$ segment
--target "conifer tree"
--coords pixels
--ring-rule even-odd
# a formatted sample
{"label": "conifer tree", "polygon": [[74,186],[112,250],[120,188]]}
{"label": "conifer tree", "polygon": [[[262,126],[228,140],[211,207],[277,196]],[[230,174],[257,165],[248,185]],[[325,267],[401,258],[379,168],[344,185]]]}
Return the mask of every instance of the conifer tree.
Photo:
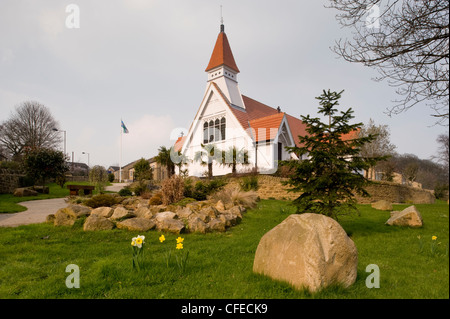
{"label": "conifer tree", "polygon": [[323,214],[337,220],[338,216],[357,211],[356,206],[355,193],[365,196],[370,196],[364,188],[368,181],[364,178],[363,171],[372,166],[384,157],[363,158],[360,154],[361,146],[374,140],[377,136],[371,135],[361,137],[357,134],[363,123],[349,124],[354,117],[352,108],[344,112],[338,112],[337,106],[341,97],[342,91],[338,93],[324,90],[322,95],[317,98],[320,104],[318,113],[324,116],[327,124],[317,117],[313,118],[309,115],[300,117],[307,127],[305,136],[298,136],[301,147],[287,147],[287,151],[294,152],[299,157],[299,161],[287,161],[282,164],[291,168],[293,172],[286,184],[291,186],[291,191],[302,192],[300,196],[294,200],[293,204],[297,207],[297,213],[306,213],[306,212]]}

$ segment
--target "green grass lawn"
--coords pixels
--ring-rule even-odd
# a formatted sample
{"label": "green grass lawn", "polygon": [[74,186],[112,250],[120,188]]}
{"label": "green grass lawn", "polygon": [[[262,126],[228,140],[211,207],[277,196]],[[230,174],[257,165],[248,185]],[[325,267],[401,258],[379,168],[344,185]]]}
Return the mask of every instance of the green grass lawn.
{"label": "green grass lawn", "polygon": [[[26,209],[25,207],[17,204],[17,203],[26,201],[56,198],[60,198],[64,197],[69,196],[69,189],[65,186],[70,184],[75,185],[92,185],[88,182],[68,182],[64,185],[64,189],[55,183],[50,183],[45,186],[49,186],[49,194],[39,194],[38,196],[34,196],[16,197],[11,194],[0,194],[0,213],[15,213],[25,211]],[[96,194],[96,191],[94,190],[93,194]],[[110,182],[107,186],[111,185]]]}
{"label": "green grass lawn", "polygon": [[[350,288],[332,287],[314,294],[296,290],[287,284],[275,281],[252,272],[253,259],[259,241],[264,234],[283,220],[294,210],[287,202],[272,200],[262,200],[256,209],[248,211],[240,224],[224,233],[184,234],[184,250],[190,251],[186,272],[182,274],[175,265],[167,268],[164,257],[168,248],[175,249],[177,235],[167,234],[165,243],[159,243],[160,232],[150,231],[145,233],[145,269],[138,272],[132,269],[131,239],[139,233],[116,229],[110,231],[84,232],[80,221],[72,227],[56,227],[45,224],[30,225],[13,228],[0,228],[0,298],[169,298],[184,299],[195,298],[216,299],[253,298],[286,299],[309,298],[371,298],[449,298],[449,258],[448,253],[449,231],[449,207],[444,201],[431,205],[416,205],[424,219],[424,227],[419,229],[392,227],[384,224],[390,213],[372,209],[369,205],[359,205],[361,216],[342,219],[341,224],[356,244],[359,256],[357,281]],[[368,275],[365,270],[368,264],[378,264],[380,271],[380,288],[367,289],[365,282]],[[65,281],[68,274],[65,270],[68,264],[77,264],[80,270],[80,288],[66,288]],[[432,236],[437,236],[435,253],[431,251]],[[418,235],[423,239],[423,249],[420,250]],[[399,210],[409,205],[395,205],[394,209]]]}

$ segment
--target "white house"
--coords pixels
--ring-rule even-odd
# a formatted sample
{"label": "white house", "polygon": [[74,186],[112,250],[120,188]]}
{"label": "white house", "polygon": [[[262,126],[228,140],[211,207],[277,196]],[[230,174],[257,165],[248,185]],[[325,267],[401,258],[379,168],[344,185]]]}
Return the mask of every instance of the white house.
{"label": "white house", "polygon": [[[189,175],[200,176],[208,169],[199,162],[193,161],[197,152],[202,151],[202,144],[208,146],[214,145],[217,149],[225,151],[234,146],[239,150],[244,149],[248,151],[250,165],[238,165],[237,171],[255,167],[262,173],[272,173],[276,171],[278,160],[284,160],[296,158],[295,154],[285,152],[285,146],[298,145],[298,135],[304,135],[306,126],[301,120],[283,112],[278,108],[268,106],[242,94],[238,84],[239,69],[236,64],[222,23],[210,60],[206,69],[207,75],[207,83],[204,96],[187,134],[179,138],[173,148],[186,156],[189,160],[184,168],[188,168]],[[216,159],[213,163],[213,175],[223,175],[231,172],[231,168],[220,163],[221,159]]]}

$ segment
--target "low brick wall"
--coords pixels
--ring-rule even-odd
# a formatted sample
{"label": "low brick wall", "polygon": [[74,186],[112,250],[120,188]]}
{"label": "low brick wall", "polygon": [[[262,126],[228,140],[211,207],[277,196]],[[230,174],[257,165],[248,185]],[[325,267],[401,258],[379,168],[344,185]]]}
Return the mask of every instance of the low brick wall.
{"label": "low brick wall", "polygon": [[[356,196],[357,201],[362,204],[375,202],[383,199],[395,203],[407,203],[422,204],[433,203],[436,201],[432,191],[414,188],[398,184],[386,182],[374,182],[365,188],[371,196],[366,198],[360,196]],[[272,199],[292,200],[298,197],[301,193],[288,192],[289,186],[282,185],[282,181],[286,181],[287,178],[276,177],[267,175],[259,175],[258,180],[259,188],[257,192],[261,199]],[[228,187],[239,186],[239,180],[235,178],[230,180]]]}
{"label": "low brick wall", "polygon": [[0,194],[3,193],[13,193],[16,188],[20,187],[20,178],[25,175],[22,174],[18,171],[7,169],[2,168],[1,170],[0,168]]}

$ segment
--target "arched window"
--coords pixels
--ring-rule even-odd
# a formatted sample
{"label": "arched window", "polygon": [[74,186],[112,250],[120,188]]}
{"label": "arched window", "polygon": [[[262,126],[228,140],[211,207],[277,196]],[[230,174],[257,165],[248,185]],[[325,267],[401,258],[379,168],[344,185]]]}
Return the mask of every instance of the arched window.
{"label": "arched window", "polygon": [[221,140],[225,140],[225,135],[226,121],[225,117],[223,117],[220,122],[220,128],[221,136]]}
{"label": "arched window", "polygon": [[203,128],[204,126],[203,131],[203,144],[204,144],[208,143],[209,139],[208,138],[208,124],[209,123],[205,122]]}
{"label": "arched window", "polygon": [[209,142],[213,142],[214,140],[214,121],[210,120],[212,121],[209,121]]}
{"label": "arched window", "polygon": [[220,121],[221,120],[217,119],[215,121],[214,131],[215,139],[213,140],[218,141],[220,140]]}

